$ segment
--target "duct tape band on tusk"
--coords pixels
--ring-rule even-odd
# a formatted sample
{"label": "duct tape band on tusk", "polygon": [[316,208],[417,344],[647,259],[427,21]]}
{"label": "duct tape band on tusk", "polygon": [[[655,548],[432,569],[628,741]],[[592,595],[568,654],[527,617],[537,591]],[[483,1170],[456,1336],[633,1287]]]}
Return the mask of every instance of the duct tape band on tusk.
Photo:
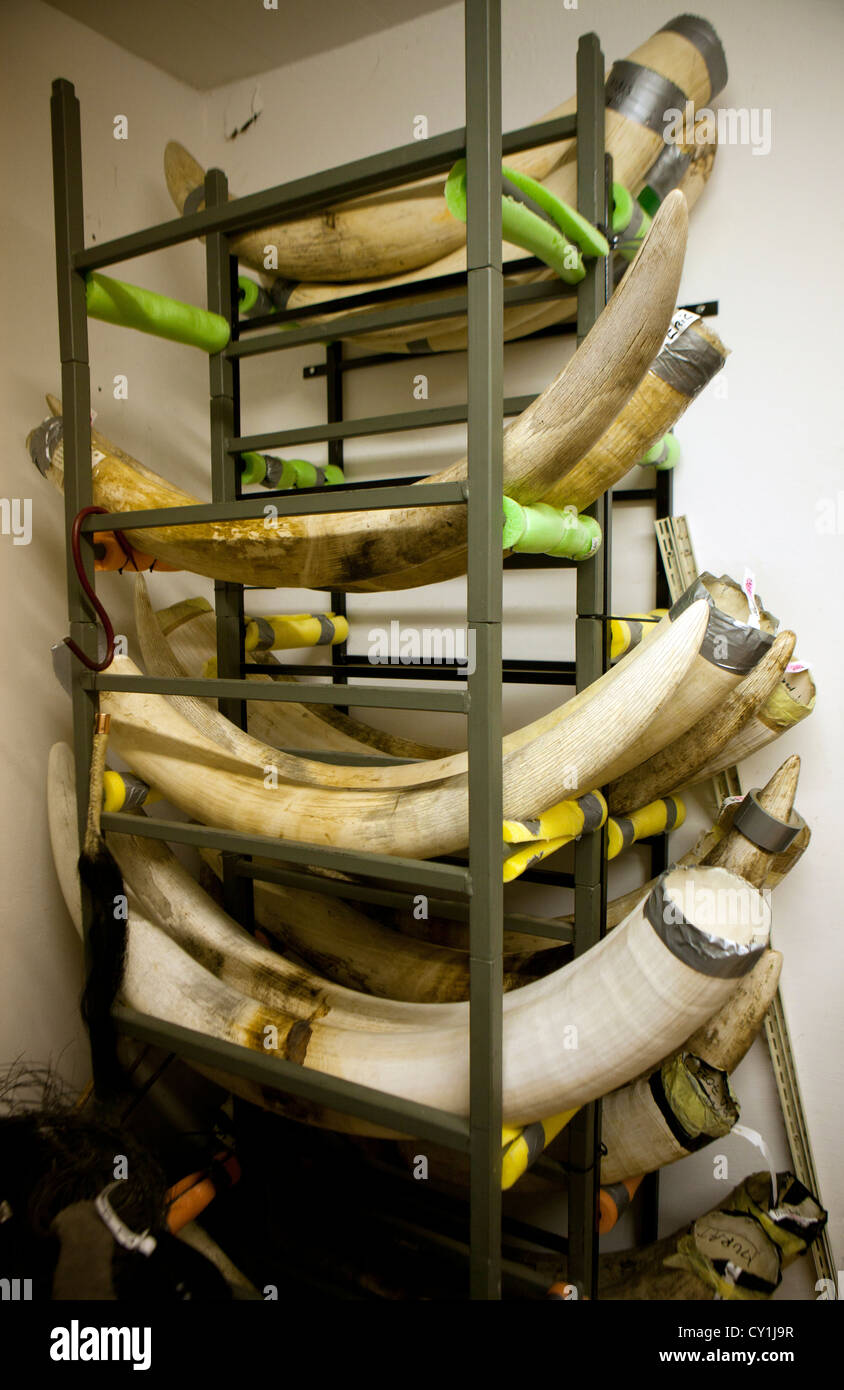
{"label": "duct tape band on tusk", "polygon": [[32,460],[43,476],[47,476],[52,463],[53,454],[57,446],[62,442],[63,434],[63,423],[62,418],[53,416],[46,419],[32,432],[29,441],[29,450]]}
{"label": "duct tape band on tusk", "polygon": [[653,215],[659,205],[672,190],[679,186],[691,163],[691,156],[677,143],[667,143],[645,176],[644,184],[638,198],[645,210]]}
{"label": "duct tape band on tusk", "polygon": [[686,93],[668,78],[638,63],[624,59],[614,63],[606,82],[605,95],[607,107],[660,135],[664,133],[666,122],[665,112],[670,109],[684,111],[687,99]]}
{"label": "duct tape band on tusk", "polygon": [[684,13],[665,24],[660,32],[671,32],[679,34],[693,44],[700,54],[708,70],[710,83],[710,99],[716,97],[725,87],[728,76],[728,69],[724,49],[716,31],[708,21],[701,17]]}
{"label": "duct tape band on tusk", "polygon": [[750,790],[736,810],[733,821],[733,828],[739,830],[743,836],[764,851],[775,854],[786,850],[805,826],[803,818],[796,812],[792,810],[790,820],[786,821],[774,816],[762,807],[758,800],[759,787]]}
{"label": "duct tape band on tusk", "polygon": [[664,345],[649,369],[650,373],[658,377],[689,399],[694,399],[724,365],[724,357],[699,333],[682,332],[671,343]]}
{"label": "duct tape band on tusk", "polygon": [[766,948],[766,942],[762,939],[750,944],[742,944],[713,936],[686,919],[677,903],[673,902],[666,894],[663,875],[655,885],[644,906],[644,914],[667,949],[677,958],[699,973],[712,977],[727,979],[738,978],[748,973]]}
{"label": "duct tape band on tusk", "polygon": [[681,1053],[664,1063],[648,1077],[648,1088],[664,1122],[675,1140],[686,1152],[694,1152],[730,1132],[739,1116],[739,1107],[726,1072],[712,1066],[696,1056]]}
{"label": "duct tape band on tusk", "polygon": [[700,648],[700,655],[712,664],[732,673],[745,674],[751,670],[772,644],[774,639],[772,634],[737,622],[716,608],[714,601],[701,578],[697,578],[669,610],[669,618],[674,622],[691,604],[704,597],[710,606],[710,617]]}

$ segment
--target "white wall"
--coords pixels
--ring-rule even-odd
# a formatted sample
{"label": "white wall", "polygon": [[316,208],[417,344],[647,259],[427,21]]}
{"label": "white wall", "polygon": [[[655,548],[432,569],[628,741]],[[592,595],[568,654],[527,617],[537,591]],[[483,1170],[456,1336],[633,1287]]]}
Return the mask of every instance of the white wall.
{"label": "white wall", "polygon": [[[810,660],[819,688],[818,710],[794,734],[741,769],[746,786],[764,781],[789,751],[804,756],[799,806],[815,832],[809,853],[775,896],[775,943],[785,954],[783,990],[824,1199],[839,1260],[844,1252],[843,1140],[835,1095],[841,1080],[841,1013],[836,997],[843,953],[833,907],[839,897],[834,773],[841,759],[841,655],[830,635],[843,536],[817,532],[818,505],[842,488],[831,301],[842,275],[834,237],[841,220],[841,192],[827,158],[834,145],[832,56],[841,52],[843,14],[836,3],[810,0],[797,11],[783,0],[709,0],[701,7],[724,41],[731,77],[719,105],[772,109],[773,149],[763,158],[740,146],[721,148],[710,185],[694,212],[681,299],[719,298],[718,330],[733,351],[724,376],[728,391],[705,393],[678,429],[684,456],[676,477],[676,510],[688,514],[700,566],[737,575],[751,565],[767,605],[799,633],[798,654]],[[88,232],[102,238],[170,215],[159,162],[166,137],[181,138],[205,165],[222,166],[239,194],[408,141],[416,114],[427,114],[431,135],[463,122],[462,8],[459,4],[368,39],[201,97],[36,2],[7,7],[6,87],[17,133],[5,187],[27,193],[11,200],[7,297],[15,306],[16,343],[4,340],[4,412],[9,494],[33,497],[36,527],[28,549],[0,537],[10,649],[31,686],[8,679],[4,724],[10,780],[3,816],[3,851],[9,857],[2,1053],[58,1054],[72,1038],[66,1064],[85,1077],[75,1011],[79,959],[53,884],[40,786],[48,745],[67,728],[66,708],[48,673],[47,649],[65,630],[59,501],[30,467],[21,440],[42,414],[39,391],[59,388],[52,256],[48,81],[60,72],[75,81],[82,99]],[[200,356],[93,324],[94,396],[101,429],[146,462],[207,496],[205,370]],[[609,60],[624,55],[683,7],[652,1],[590,0],[569,11],[556,0],[504,1],[504,126],[523,124],[571,94],[577,35],[597,30]],[[506,650],[512,654],[571,655],[572,576],[548,577],[508,576]],[[289,427],[323,419],[322,386],[302,381],[301,368],[320,354],[306,348],[244,368],[244,430]],[[461,453],[463,431],[447,429],[349,445],[350,475],[421,472]],[[780,1168],[787,1165],[787,1149],[765,1046],[759,1042],[735,1076],[744,1122],[764,1135]],[[615,612],[650,603],[650,512],[643,508],[619,520],[615,549]],[[661,1179],[663,1233],[720,1200],[725,1187],[713,1179],[711,1150],[667,1170]],[[351,599],[358,650],[375,615],[460,620],[464,585],[456,582],[408,595]],[[349,375],[346,406],[349,416],[412,408],[412,362]],[[204,293],[201,248],[186,246],[130,267],[132,277],[190,300]],[[507,393],[542,388],[570,349],[556,341],[507,349]],[[465,357],[431,360],[429,406],[465,399]],[[508,728],[555,704],[556,693],[508,687],[505,709]],[[730,1157],[730,1183],[763,1164],[757,1152],[735,1137],[715,1147]],[[806,1261],[789,1273],[780,1296],[812,1297],[812,1271]],[[208,589],[186,576],[157,577],[155,599]],[[702,802],[672,844],[681,854],[709,812]],[[439,741],[461,741],[460,721],[431,719],[428,732]],[[233,142],[224,135],[248,115],[257,95],[262,117]],[[113,402],[109,382],[118,370],[130,377],[130,400]],[[131,139],[122,146],[111,137],[112,116],[128,113]],[[119,606],[119,581],[108,578],[102,592]],[[316,445],[301,453],[320,462],[325,453]],[[401,716],[384,714],[381,723],[401,728]],[[266,606],[283,609],[286,596],[275,595]]]}

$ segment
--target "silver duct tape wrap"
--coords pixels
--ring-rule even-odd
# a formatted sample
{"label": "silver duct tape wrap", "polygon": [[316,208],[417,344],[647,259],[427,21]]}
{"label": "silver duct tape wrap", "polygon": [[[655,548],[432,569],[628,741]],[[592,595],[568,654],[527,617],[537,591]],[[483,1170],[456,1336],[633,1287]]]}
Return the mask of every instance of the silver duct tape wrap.
{"label": "silver duct tape wrap", "polygon": [[666,110],[685,110],[686,94],[675,83],[643,65],[624,59],[614,63],[606,82],[605,99],[607,107],[658,134],[663,134],[667,124]]}
{"label": "silver duct tape wrap", "polygon": [[275,643],[275,633],[271,624],[265,618],[257,617],[252,619],[256,626],[258,635],[256,644],[254,650],[262,652],[272,650]]}
{"label": "silver duct tape wrap", "polygon": [[655,885],[644,907],[644,914],[664,944],[671,953],[700,974],[723,979],[739,978],[748,973],[766,948],[766,941],[744,945],[713,936],[688,921],[679,908],[664,892],[664,874]]}
{"label": "silver duct tape wrap", "polygon": [[632,844],[635,839],[635,827],[632,821],[627,817],[623,816],[613,817],[614,822],[621,834],[622,839],[622,843],[625,848]]}
{"label": "silver duct tape wrap", "polygon": [[579,797],[579,804],[584,816],[584,822],[581,833],[593,831],[601,825],[604,814],[604,808],[600,800],[595,794],[591,792]]}
{"label": "silver duct tape wrap", "polygon": [[122,777],[124,788],[124,800],[121,810],[125,812],[134,812],[142,807],[150,792],[150,785],[134,774],[124,773]]}
{"label": "silver duct tape wrap", "polygon": [[759,787],[750,790],[735,812],[732,826],[759,848],[773,854],[786,850],[806,824],[802,817],[793,810],[788,822],[772,815],[761,806],[758,800]]}
{"label": "silver duct tape wrap", "polygon": [[502,194],[525,206],[529,211],[548,224],[558,230],[557,225],[549,214],[527,194],[504,176],[502,180]]}
{"label": "silver duct tape wrap", "polygon": [[334,622],[324,614],[312,614],[310,616],[316,619],[320,626],[320,634],[316,645],[329,645],[335,640],[336,630]]}
{"label": "silver duct tape wrap", "polygon": [[716,31],[708,21],[698,16],[690,15],[682,15],[676,17],[662,27],[662,31],[674,32],[689,40],[698,50],[706,65],[710,80],[710,99],[716,97],[725,87],[728,77],[728,70],[724,49]]}
{"label": "silver duct tape wrap", "polygon": [[55,449],[62,440],[63,436],[63,421],[61,417],[48,417],[32,433],[29,444],[30,457],[43,476],[47,476]]}
{"label": "silver duct tape wrap", "polygon": [[648,370],[690,399],[694,399],[724,365],[724,358],[718,350],[690,325],[688,329],[677,336],[671,343],[664,346]]}
{"label": "silver duct tape wrap", "polygon": [[718,609],[702,578],[697,578],[669,610],[669,620],[674,621],[696,600],[704,598],[710,606],[709,622],[700,649],[700,655],[706,660],[722,669],[739,674],[747,674],[756,664],[773,643],[773,634],[739,623]]}
{"label": "silver duct tape wrap", "polygon": [[666,143],[665,147],[646,174],[643,186],[650,187],[661,203],[669,193],[678,187],[691,163],[691,157],[677,143]]}

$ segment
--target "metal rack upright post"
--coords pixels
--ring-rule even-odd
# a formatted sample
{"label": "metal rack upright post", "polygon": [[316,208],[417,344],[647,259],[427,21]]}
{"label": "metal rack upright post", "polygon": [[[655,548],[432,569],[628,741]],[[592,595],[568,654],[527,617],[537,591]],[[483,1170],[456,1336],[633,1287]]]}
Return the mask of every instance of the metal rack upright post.
{"label": "metal rack upright post", "polygon": [[[471,1296],[499,1298],[501,1270],[502,923],[536,931],[534,920],[503,918],[500,860],[501,795],[501,578],[502,416],[523,403],[502,400],[502,306],[564,296],[569,288],[558,284],[504,286],[501,263],[501,154],[578,135],[580,209],[590,220],[607,225],[607,195],[604,155],[603,56],[594,34],[581,39],[578,54],[578,114],[501,135],[500,0],[466,0],[466,127],[228,203],[225,177],[217,170],[206,175],[206,209],[91,248],[84,244],[80,110],[72,85],[61,78],[53,84],[52,112],[57,270],[64,420],[65,503],[67,524],[91,501],[90,402],[85,275],[95,270],[199,237],[207,238],[208,307],[227,316],[234,332],[228,347],[210,358],[212,503],[90,517],[81,528],[88,542],[94,531],[262,517],[267,496],[240,496],[235,458],[242,452],[322,440],[337,448],[345,438],[467,420],[468,480],[417,489],[407,485],[345,487],[273,498],[279,516],[420,505],[468,505],[468,621],[476,643],[475,668],[464,690],[390,689],[377,684],[353,686],[355,706],[459,712],[468,718],[470,843],[468,865],[329,849],[179,822],[103,814],[102,829],[219,849],[226,859],[226,900],[233,912],[248,920],[250,880],[273,873],[253,863],[254,856],[291,869],[326,867],[466,900],[471,950],[469,1119],[312,1071],[282,1057],[259,1054],[122,1006],[114,1014],[122,1032],[212,1068],[469,1154],[471,1165]],[[466,290],[434,301],[362,309],[344,320],[344,338],[400,324],[467,314],[469,327],[468,404],[247,436],[239,435],[239,364],[252,356],[331,339],[326,326],[302,326],[238,340],[231,235],[394,185],[445,172],[465,154],[469,163]],[[243,723],[246,698],[345,704],[352,691],[342,685],[256,684],[245,679],[242,652],[243,595],[240,585],[216,584],[218,674],[216,679],[130,678],[73,670],[72,695],[80,829],[87,800],[94,693],[103,689],[214,697],[228,717]],[[574,1142],[581,1164],[570,1197],[570,1274],[595,1296],[597,1241],[595,1196],[599,1108],[587,1106]],[[610,501],[596,503],[607,549],[578,570],[577,687],[583,687],[605,670],[609,581]],[[588,949],[605,926],[606,866],[600,837],[584,837],[575,863],[575,950]],[[72,636],[93,656],[98,638],[95,619],[68,555],[68,602]],[[592,265],[579,294],[578,329],[585,334],[604,304],[608,288],[607,272]],[[86,951],[90,912],[82,903]],[[82,550],[92,580],[92,550]]]}

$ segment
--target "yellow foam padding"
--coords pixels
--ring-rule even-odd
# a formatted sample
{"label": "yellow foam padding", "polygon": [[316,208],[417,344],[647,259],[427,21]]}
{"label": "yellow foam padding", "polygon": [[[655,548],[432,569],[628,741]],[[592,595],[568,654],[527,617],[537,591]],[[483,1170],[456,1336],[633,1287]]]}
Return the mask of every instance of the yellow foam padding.
{"label": "yellow foam padding", "polygon": [[526,1126],[504,1126],[502,1130],[502,1170],[501,1183],[502,1191],[512,1187],[577,1112],[576,1108],[554,1115]]}
{"label": "yellow foam padding", "polygon": [[572,841],[574,835],[567,835],[553,839],[528,843],[519,847],[505,858],[503,864],[503,883],[509,883],[518,877],[534,864],[541,861]]}
{"label": "yellow foam padding", "polygon": [[[539,817],[522,820],[504,820],[503,825],[503,839],[506,844],[524,844],[530,841],[540,841],[556,839],[563,837],[572,838],[581,833],[588,816],[590,820],[590,828],[601,828],[607,816],[607,805],[601,793],[596,790],[575,799],[564,800],[547,809]],[[599,804],[600,818],[590,812],[595,804],[589,802],[589,797],[596,798]]]}
{"label": "yellow foam padding", "polygon": [[636,613],[624,618],[611,619],[611,645],[610,660],[615,661],[637,644],[644,635],[640,625],[646,623],[649,627],[666,615],[667,610],[663,608],[655,608],[646,613]]}
{"label": "yellow foam padding", "polygon": [[673,796],[657,800],[622,817],[610,817],[608,823],[608,858],[613,859],[626,847],[638,840],[682,825],[685,819],[685,804],[679,796]]}
{"label": "yellow foam padding", "polygon": [[[347,619],[332,612],[322,614],[294,614],[263,617],[261,621],[271,627],[274,635],[272,650],[291,649],[321,645],[333,645],[347,640],[349,628]],[[244,647],[247,654],[259,647],[266,649],[266,644],[261,641],[261,629],[256,619],[247,619]],[[330,641],[327,640],[327,630],[331,630]]]}

